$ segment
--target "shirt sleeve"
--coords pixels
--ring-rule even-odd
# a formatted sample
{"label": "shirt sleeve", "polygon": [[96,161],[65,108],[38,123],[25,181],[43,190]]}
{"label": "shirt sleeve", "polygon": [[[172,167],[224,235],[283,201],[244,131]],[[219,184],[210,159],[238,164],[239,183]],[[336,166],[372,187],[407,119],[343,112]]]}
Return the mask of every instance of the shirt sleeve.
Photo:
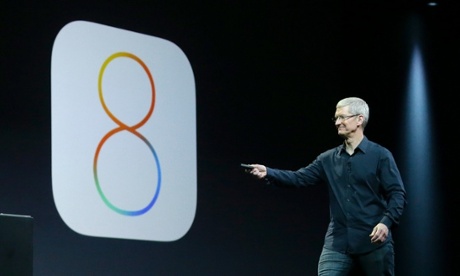
{"label": "shirt sleeve", "polygon": [[384,215],[380,222],[386,225],[390,228],[394,225],[399,225],[400,219],[407,204],[406,193],[402,179],[393,156],[388,150],[384,150],[384,153],[381,159],[380,164],[379,176],[383,187],[384,193],[387,203],[387,207],[384,213]]}
{"label": "shirt sleeve", "polygon": [[317,159],[307,166],[299,169],[295,171],[293,170],[284,170],[271,168],[267,167],[267,173],[266,180],[271,184],[281,186],[285,186],[302,187],[316,184],[322,181],[321,174],[322,170],[322,166],[320,161]]}

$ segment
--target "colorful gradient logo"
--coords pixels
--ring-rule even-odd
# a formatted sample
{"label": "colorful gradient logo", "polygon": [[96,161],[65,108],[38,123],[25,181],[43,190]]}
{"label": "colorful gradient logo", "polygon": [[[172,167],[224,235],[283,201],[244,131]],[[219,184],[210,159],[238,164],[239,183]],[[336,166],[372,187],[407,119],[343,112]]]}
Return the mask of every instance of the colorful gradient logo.
{"label": "colorful gradient logo", "polygon": [[63,27],[55,39],[52,55],[51,85],[52,129],[52,183],[54,200],[60,216],[70,228],[80,234],[99,237],[159,241],[174,241],[184,236],[190,228],[195,217],[197,196],[196,125],[195,84],[190,63],[181,49],[172,42],[159,38],[90,22],[74,21]]}
{"label": "colorful gradient logo", "polygon": [[[110,131],[106,134],[98,145],[94,159],[94,176],[98,192],[106,205],[119,214],[133,216],[141,215],[148,211],[154,204],[159,194],[161,183],[161,172],[158,157],[153,147],[148,140],[137,131],[151,116],[153,112],[155,103],[155,91],[153,78],[148,68],[142,60],[133,54],[124,52],[120,52],[112,55],[105,61],[101,69],[98,80],[98,88],[100,101],[107,115],[116,123],[118,127]],[[137,210],[124,210],[117,207],[109,201],[102,190],[99,180],[97,170],[98,158],[102,147],[107,140],[114,135],[121,131],[128,131],[143,141],[152,153],[157,165],[156,168],[158,172],[158,176],[157,187],[153,197],[149,204],[144,208]],[[103,76],[106,68],[112,60],[123,57],[132,59],[139,63],[145,71],[148,77],[152,92],[151,104],[147,115],[137,124],[131,127],[127,126],[116,117],[112,113],[104,100],[102,85]]]}

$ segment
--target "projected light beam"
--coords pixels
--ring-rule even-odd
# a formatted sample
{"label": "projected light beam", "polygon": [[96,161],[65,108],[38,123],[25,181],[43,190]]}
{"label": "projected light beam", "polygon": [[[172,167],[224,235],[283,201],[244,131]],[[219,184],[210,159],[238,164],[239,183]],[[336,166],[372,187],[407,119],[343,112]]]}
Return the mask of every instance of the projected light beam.
{"label": "projected light beam", "polygon": [[[405,119],[403,126],[404,139],[402,151],[405,157],[402,164],[405,184],[408,195],[408,206],[406,210],[403,237],[400,242],[406,251],[404,261],[412,265],[406,267],[407,271],[406,275],[437,275],[441,269],[439,262],[442,253],[439,249],[441,242],[439,238],[442,234],[439,228],[439,201],[437,193],[437,170],[436,153],[434,147],[436,145],[432,120],[434,112],[429,104],[428,87],[421,49],[418,43],[418,38],[415,38],[411,59],[408,83]],[[418,26],[417,24],[412,26],[417,34]]]}

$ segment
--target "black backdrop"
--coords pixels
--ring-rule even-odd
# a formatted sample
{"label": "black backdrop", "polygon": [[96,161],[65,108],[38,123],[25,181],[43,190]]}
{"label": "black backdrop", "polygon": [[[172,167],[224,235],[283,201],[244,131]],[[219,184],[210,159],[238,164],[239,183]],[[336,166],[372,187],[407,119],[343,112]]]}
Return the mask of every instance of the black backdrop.
{"label": "black backdrop", "polygon": [[[411,13],[418,13],[423,23],[422,38],[434,125],[430,132],[437,140],[440,178],[436,185],[441,191],[443,206],[439,215],[455,222],[454,211],[449,215],[449,207],[454,207],[456,161],[458,149],[455,112],[457,104],[454,98],[460,87],[456,77],[460,54],[458,7],[446,0],[436,7],[429,8],[416,1],[348,1],[325,0],[260,2],[256,1],[140,1],[10,1],[2,4],[0,12],[0,99],[1,129],[0,212],[32,215],[35,219],[34,246],[34,275],[314,275],[328,221],[327,188],[319,186],[301,190],[269,188],[245,175],[239,167],[239,163],[261,163],[275,167],[294,169],[307,164],[319,153],[340,143],[330,120],[336,103],[341,97],[358,96],[367,100],[371,108],[371,119],[366,132],[368,137],[392,150],[398,162],[404,150],[400,143],[411,46],[412,33],[407,24]],[[191,63],[196,80],[198,171],[198,202],[195,220],[188,234],[176,242],[150,242],[97,238],[82,236],[69,229],[60,218],[53,202],[51,180],[50,69],[52,45],[57,34],[65,24],[75,20],[85,20],[164,38],[174,42],[184,51]],[[397,271],[399,275],[410,275],[411,266],[426,264],[430,259],[407,264],[405,254],[417,254],[417,249],[403,246],[410,233],[403,235],[404,223],[410,223],[410,218],[405,218],[396,235]],[[456,248],[457,240],[447,221],[436,227],[446,244],[443,249]],[[447,271],[458,253],[446,254],[441,263],[434,263],[426,275],[440,275]],[[415,187],[417,183],[406,183],[407,188]]]}

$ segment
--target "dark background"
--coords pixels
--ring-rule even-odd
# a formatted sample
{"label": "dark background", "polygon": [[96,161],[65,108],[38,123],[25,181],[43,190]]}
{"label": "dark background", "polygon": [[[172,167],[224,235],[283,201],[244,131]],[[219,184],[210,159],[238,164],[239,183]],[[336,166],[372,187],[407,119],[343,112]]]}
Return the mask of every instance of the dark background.
{"label": "dark background", "polygon": [[[459,146],[456,135],[459,84],[457,75],[460,58],[460,8],[452,1],[441,1],[437,7],[427,7],[423,1],[340,1],[336,0],[272,1],[102,1],[7,1],[0,8],[0,124],[1,128],[0,183],[0,212],[32,215],[34,219],[34,275],[316,275],[317,263],[328,221],[327,189],[324,185],[302,189],[279,189],[268,187],[244,174],[238,163],[260,163],[273,167],[296,169],[307,164],[323,151],[340,143],[330,119],[334,114],[336,102],[345,96],[363,97],[371,107],[371,119],[365,133],[369,138],[389,148],[400,163],[405,150],[400,141],[403,135],[408,72],[415,33],[408,23],[416,15],[421,23],[420,39],[427,77],[433,125],[429,126],[438,155],[436,186],[441,196],[441,206],[434,206],[439,219],[434,226],[441,244],[439,249],[417,257],[426,241],[416,240],[409,243],[407,239],[421,236],[425,229],[410,225],[417,233],[404,232],[404,226],[413,223],[407,215],[395,232],[397,275],[411,275],[413,266],[421,266],[425,275],[452,275],[451,267],[458,258],[458,237],[452,225],[456,220],[455,208]],[[79,235],[67,227],[58,214],[53,200],[51,181],[51,132],[50,79],[51,52],[55,37],[63,26],[74,20],[84,20],[164,38],[177,44],[187,55],[195,74],[197,110],[198,202],[195,220],[188,234],[176,242],[150,242],[97,238]],[[415,189],[418,183],[405,183],[408,190]],[[412,202],[411,209],[425,202]],[[407,244],[419,244],[420,248],[410,248]]]}

